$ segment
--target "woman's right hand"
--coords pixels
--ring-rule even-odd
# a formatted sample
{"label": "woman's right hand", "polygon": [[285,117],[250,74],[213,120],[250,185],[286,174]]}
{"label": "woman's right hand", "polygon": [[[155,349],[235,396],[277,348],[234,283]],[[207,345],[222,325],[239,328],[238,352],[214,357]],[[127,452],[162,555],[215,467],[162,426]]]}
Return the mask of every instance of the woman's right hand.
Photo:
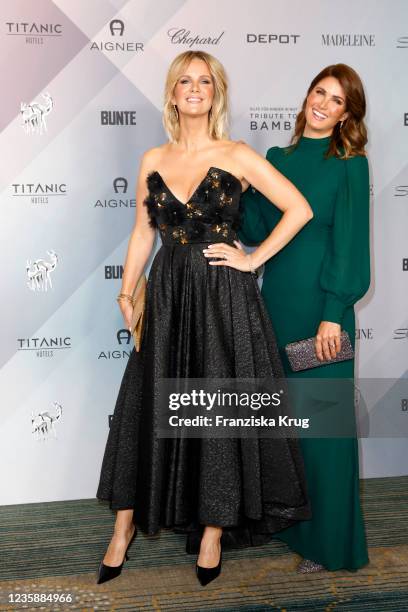
{"label": "woman's right hand", "polygon": [[122,300],[119,302],[120,310],[121,310],[125,325],[126,329],[128,329],[131,333],[131,324],[133,313],[133,305],[126,299],[127,300]]}

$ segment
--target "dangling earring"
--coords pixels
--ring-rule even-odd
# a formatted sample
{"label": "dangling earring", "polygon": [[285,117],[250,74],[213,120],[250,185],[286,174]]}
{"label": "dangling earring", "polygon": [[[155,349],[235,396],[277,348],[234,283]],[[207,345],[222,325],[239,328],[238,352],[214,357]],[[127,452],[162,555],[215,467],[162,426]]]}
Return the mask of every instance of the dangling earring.
{"label": "dangling earring", "polygon": [[179,116],[178,111],[176,105],[173,105],[174,115],[175,113],[176,121],[180,120],[179,119]]}
{"label": "dangling earring", "polygon": [[340,122],[340,132],[342,130],[344,122],[344,120]]}

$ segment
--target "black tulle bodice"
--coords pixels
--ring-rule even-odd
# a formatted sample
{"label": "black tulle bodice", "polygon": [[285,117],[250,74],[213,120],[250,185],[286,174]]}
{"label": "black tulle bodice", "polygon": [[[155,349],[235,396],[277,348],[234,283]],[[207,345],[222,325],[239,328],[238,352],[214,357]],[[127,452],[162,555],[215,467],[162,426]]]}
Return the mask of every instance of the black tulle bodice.
{"label": "black tulle bodice", "polygon": [[186,204],[177,199],[168,187],[159,172],[155,170],[148,175],[147,182],[149,193],[144,202],[148,210],[151,226],[159,229],[163,244],[187,244],[201,242],[211,242],[230,241],[237,239],[236,232],[240,225],[241,215],[240,199],[242,188],[240,180],[228,171],[215,167],[211,167]]}

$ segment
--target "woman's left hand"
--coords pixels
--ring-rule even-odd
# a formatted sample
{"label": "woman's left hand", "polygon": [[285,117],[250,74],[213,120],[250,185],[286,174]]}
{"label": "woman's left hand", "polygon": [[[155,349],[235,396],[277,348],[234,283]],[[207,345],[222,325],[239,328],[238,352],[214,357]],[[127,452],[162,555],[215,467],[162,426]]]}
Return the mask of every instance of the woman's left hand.
{"label": "woman's left hand", "polygon": [[315,349],[317,357],[320,361],[329,360],[336,357],[337,353],[341,351],[341,342],[340,338],[341,328],[340,324],[327,321],[322,321],[319,326],[315,339]]}
{"label": "woman's left hand", "polygon": [[246,253],[242,246],[239,242],[234,240],[236,247],[223,243],[216,243],[208,245],[203,251],[205,257],[218,257],[222,259],[218,261],[209,261],[208,263],[215,266],[224,265],[234,268],[241,271],[251,271],[250,258],[250,254]]}

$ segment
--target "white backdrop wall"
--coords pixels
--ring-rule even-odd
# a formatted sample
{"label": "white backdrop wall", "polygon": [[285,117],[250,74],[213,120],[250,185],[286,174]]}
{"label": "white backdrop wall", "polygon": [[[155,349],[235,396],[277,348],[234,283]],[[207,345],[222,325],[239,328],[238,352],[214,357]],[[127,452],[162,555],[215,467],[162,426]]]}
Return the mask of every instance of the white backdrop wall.
{"label": "white backdrop wall", "polygon": [[[407,297],[408,145],[408,5],[406,0],[353,0],[340,4],[325,0],[255,0],[239,2],[232,0],[36,0],[3,0],[1,7],[2,112],[1,117],[1,237],[3,268],[1,367],[1,504],[6,504],[94,497],[108,429],[123,371],[133,345],[123,324],[115,298],[121,286],[120,274],[135,213],[134,188],[142,151],[165,141],[161,123],[163,85],[168,65],[175,55],[190,48],[208,50],[222,61],[230,78],[231,138],[246,140],[262,154],[272,145],[287,145],[306,88],[316,73],[329,63],[346,62],[356,69],[363,79],[368,99],[369,155],[373,196],[372,217],[372,287],[358,306],[358,377],[387,379],[391,389],[394,379],[407,379],[408,333]],[[396,436],[391,438],[366,438],[361,440],[361,470],[364,477],[408,474],[408,439]],[[404,395],[391,401],[390,418],[404,410]],[[126,125],[109,124],[115,110],[120,112]]]}

